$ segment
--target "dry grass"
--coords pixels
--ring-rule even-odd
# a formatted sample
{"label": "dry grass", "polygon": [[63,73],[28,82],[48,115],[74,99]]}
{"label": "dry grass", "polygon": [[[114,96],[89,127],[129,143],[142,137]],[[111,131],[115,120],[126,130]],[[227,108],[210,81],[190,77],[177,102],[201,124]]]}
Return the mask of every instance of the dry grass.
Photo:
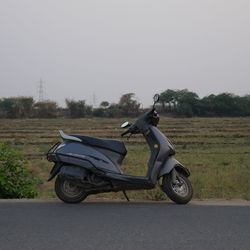
{"label": "dry grass", "polygon": [[[172,141],[175,145],[177,150],[176,158],[179,160],[191,170],[191,178],[194,188],[194,197],[202,199],[209,198],[223,198],[227,199],[236,198],[250,199],[250,118],[200,118],[184,119],[162,118],[159,127]],[[0,141],[11,143],[15,148],[27,157],[30,161],[30,168],[34,176],[38,176],[43,180],[39,187],[40,193],[40,197],[44,198],[49,197],[54,197],[53,183],[47,183],[46,179],[52,164],[46,161],[44,155],[51,146],[60,139],[59,139],[57,130],[61,129],[68,133],[77,134],[117,139],[122,139],[119,137],[121,130],[119,126],[125,119],[109,119],[95,118],[93,119],[54,119],[4,120],[0,120]],[[128,155],[125,160],[122,168],[124,173],[138,175],[145,175],[147,168],[147,160],[149,156],[149,151],[141,136],[132,137],[128,142],[125,138],[124,140],[128,150]],[[158,189],[146,191],[129,191],[130,198],[139,199],[165,199],[164,194]],[[122,198],[122,194],[118,193],[96,195],[97,197]]]}

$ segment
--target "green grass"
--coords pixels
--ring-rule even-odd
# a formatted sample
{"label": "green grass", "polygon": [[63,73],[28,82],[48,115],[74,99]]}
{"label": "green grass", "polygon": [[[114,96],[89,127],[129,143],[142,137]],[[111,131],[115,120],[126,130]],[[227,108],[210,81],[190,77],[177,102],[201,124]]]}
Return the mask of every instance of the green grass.
{"label": "green grass", "polygon": [[[190,179],[194,188],[194,198],[202,199],[211,198],[219,198],[230,199],[235,198],[250,199],[250,118],[195,118],[187,119],[161,118],[159,128],[169,137],[176,147],[176,158],[192,171]],[[122,131],[119,126],[125,119],[111,119],[96,118],[92,119],[54,119],[0,120],[0,141],[10,143],[30,160],[30,168],[34,176],[40,177],[42,181],[39,185],[40,192],[39,197],[43,198],[50,197],[55,197],[53,189],[53,182],[45,182],[52,164],[47,162],[44,155],[51,146],[60,139],[57,131],[61,129],[68,133],[73,133],[121,140],[119,135]],[[128,154],[124,161],[122,168],[123,172],[127,174],[142,176],[146,174],[147,170],[147,161],[149,157],[149,150],[142,136],[137,135],[129,140],[123,139],[128,150]],[[166,199],[166,196],[157,188],[153,190],[143,191],[128,191],[129,198],[136,199],[150,199],[157,200]],[[112,198],[123,198],[122,193],[108,193],[89,197]]]}

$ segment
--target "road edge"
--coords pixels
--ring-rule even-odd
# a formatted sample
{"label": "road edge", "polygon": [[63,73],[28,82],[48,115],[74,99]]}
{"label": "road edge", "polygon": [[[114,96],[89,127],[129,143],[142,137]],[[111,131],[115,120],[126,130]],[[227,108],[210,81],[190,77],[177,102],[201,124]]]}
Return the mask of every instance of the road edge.
{"label": "road edge", "polygon": [[[250,201],[248,200],[236,199],[229,200],[221,199],[207,199],[205,200],[193,200],[188,203],[188,205],[201,206],[250,206]],[[162,201],[142,200],[132,200],[128,203],[126,200],[122,200],[96,199],[89,199],[83,202],[84,203],[111,203],[109,204],[116,203],[122,203],[135,204],[146,203],[150,204],[163,203],[174,205],[176,204],[170,201]],[[0,203],[51,203],[60,203],[64,204],[62,202],[55,198],[54,199],[50,198],[52,199],[0,199]]]}

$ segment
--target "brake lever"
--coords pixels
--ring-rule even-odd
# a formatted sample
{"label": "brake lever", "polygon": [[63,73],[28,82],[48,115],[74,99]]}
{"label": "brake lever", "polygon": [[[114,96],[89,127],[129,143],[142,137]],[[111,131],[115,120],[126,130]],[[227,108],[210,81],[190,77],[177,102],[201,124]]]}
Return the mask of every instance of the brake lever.
{"label": "brake lever", "polygon": [[128,135],[126,139],[129,140],[132,136],[134,134],[130,133],[129,137]]}

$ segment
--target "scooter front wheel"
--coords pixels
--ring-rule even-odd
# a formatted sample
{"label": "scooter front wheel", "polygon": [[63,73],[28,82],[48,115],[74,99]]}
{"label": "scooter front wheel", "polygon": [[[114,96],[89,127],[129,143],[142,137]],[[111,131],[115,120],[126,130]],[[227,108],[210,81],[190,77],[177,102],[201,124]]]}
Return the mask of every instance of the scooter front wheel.
{"label": "scooter front wheel", "polygon": [[64,178],[57,176],[55,183],[55,190],[57,197],[61,200],[66,203],[79,203],[85,199],[88,195],[84,190],[82,187],[80,187],[74,183],[74,182]]}
{"label": "scooter front wheel", "polygon": [[170,172],[170,174],[168,174],[163,177],[162,188],[162,189],[167,195],[171,200],[178,204],[185,204],[189,202],[192,198],[193,192],[192,186],[188,178],[180,173],[178,173],[178,175],[174,183]]}

